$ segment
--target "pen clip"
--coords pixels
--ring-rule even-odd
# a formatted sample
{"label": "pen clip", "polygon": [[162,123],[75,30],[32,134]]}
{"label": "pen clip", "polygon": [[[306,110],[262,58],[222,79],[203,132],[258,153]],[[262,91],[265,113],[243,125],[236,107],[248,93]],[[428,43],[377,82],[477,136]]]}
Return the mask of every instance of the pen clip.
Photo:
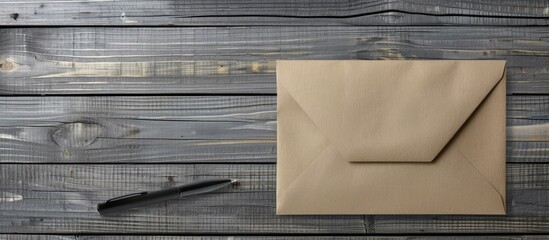
{"label": "pen clip", "polygon": [[105,202],[106,203],[118,200],[134,197],[144,195],[148,193],[146,192],[140,192],[138,193],[134,193],[121,196],[110,199]]}

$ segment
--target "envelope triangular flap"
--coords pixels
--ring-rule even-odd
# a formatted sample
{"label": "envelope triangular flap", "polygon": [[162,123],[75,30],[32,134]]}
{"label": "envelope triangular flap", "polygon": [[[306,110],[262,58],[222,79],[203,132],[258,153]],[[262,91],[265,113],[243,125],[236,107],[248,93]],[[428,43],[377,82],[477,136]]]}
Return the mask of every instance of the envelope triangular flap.
{"label": "envelope triangular flap", "polygon": [[354,162],[430,162],[434,159],[503,76],[506,61],[489,60],[484,61],[350,61],[277,61],[277,71],[280,75],[279,81],[340,153],[345,161]]}

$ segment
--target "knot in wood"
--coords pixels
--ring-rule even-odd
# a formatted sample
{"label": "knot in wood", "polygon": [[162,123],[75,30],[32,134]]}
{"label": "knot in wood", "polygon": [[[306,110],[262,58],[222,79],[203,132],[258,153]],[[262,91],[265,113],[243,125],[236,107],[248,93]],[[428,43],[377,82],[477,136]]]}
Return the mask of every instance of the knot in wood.
{"label": "knot in wood", "polygon": [[61,125],[57,129],[52,132],[52,138],[57,145],[66,149],[72,149],[86,146],[92,144],[101,134],[104,128],[100,125],[93,123],[74,122]]}
{"label": "knot in wood", "polygon": [[15,69],[16,69],[17,65],[12,59],[6,59],[2,61],[0,61],[0,71],[11,71]]}

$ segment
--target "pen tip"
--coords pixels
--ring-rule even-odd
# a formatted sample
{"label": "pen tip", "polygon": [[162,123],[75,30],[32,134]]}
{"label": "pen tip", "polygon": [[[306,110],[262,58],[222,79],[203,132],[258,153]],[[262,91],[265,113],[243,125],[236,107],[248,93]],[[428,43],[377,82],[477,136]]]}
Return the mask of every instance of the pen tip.
{"label": "pen tip", "polygon": [[231,179],[231,183],[235,183],[239,181],[236,179]]}

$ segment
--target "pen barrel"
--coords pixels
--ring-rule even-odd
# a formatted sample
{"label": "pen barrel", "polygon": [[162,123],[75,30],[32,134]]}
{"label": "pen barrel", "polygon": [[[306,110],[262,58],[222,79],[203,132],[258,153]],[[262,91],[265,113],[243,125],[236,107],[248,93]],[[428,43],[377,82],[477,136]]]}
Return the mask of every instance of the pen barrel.
{"label": "pen barrel", "polygon": [[173,187],[157,191],[141,193],[141,194],[127,198],[114,201],[108,201],[97,205],[97,209],[100,214],[107,214],[118,211],[137,207],[154,203],[167,200],[178,199],[180,196],[180,192],[178,187]]}
{"label": "pen barrel", "polygon": [[144,192],[131,194],[111,199],[103,203],[97,204],[97,209],[100,214],[107,214],[118,211],[132,208],[167,200],[182,198],[188,196],[210,192],[224,187],[232,183],[234,181],[230,179],[215,179],[211,180],[204,180],[180,186],[152,192]]}
{"label": "pen barrel", "polygon": [[211,192],[224,187],[228,185],[232,182],[230,179],[216,179],[212,180],[207,180],[199,181],[192,183],[184,185],[178,187],[180,194],[179,198],[183,198],[185,197],[204,193]]}

